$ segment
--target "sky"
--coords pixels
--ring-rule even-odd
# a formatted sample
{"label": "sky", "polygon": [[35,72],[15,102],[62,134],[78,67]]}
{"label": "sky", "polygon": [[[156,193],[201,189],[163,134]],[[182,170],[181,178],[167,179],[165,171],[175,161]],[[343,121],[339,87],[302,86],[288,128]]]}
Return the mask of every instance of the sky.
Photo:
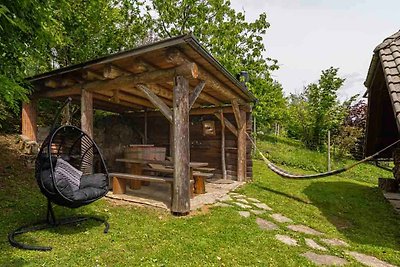
{"label": "sky", "polygon": [[266,12],[268,21],[271,25],[264,37],[264,41],[266,48],[265,56],[277,59],[280,69],[272,73],[273,78],[280,82],[283,86],[285,94],[301,92],[304,86],[310,83],[318,81],[321,71],[330,67],[338,67],[340,76],[347,79],[339,92],[339,99],[344,100],[356,94],[363,94],[366,89],[363,84],[365,80],[374,49],[379,44],[387,37],[400,30],[400,0],[231,0],[232,5],[236,10],[245,11],[247,21],[252,21],[257,18],[260,13]]}

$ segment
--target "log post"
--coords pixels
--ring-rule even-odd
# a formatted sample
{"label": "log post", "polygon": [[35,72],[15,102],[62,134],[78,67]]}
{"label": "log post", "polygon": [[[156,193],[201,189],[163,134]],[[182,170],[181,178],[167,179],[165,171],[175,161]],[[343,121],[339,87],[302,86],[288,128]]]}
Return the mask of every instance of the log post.
{"label": "log post", "polygon": [[85,90],[82,90],[81,95],[81,126],[82,130],[92,138],[93,138],[93,97],[92,93]]}
{"label": "log post", "polygon": [[246,161],[246,112],[242,110],[240,110],[240,117],[241,119],[240,128],[238,128],[237,143],[238,152],[237,167],[237,175],[238,181],[245,181],[246,179],[247,164]]}
{"label": "log post", "polygon": [[174,153],[173,159],[174,163],[174,186],[172,204],[172,208],[171,210],[174,215],[187,215],[190,211],[190,172],[189,163],[190,159],[189,128],[189,82],[184,76],[176,76],[174,84],[173,107]]}
{"label": "log post", "polygon": [[227,179],[226,163],[225,154],[225,128],[224,115],[222,110],[222,108],[220,112],[221,120],[221,155],[222,169],[222,173],[223,179]]}
{"label": "log post", "polygon": [[25,102],[22,104],[21,123],[22,121],[21,129],[22,135],[23,135],[29,138],[29,140],[33,141],[37,141],[37,100],[35,99],[31,99],[30,102]]}

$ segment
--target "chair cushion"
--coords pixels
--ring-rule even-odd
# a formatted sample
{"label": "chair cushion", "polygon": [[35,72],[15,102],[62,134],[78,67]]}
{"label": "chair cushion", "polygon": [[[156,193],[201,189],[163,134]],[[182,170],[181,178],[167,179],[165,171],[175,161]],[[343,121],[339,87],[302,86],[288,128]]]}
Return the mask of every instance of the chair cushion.
{"label": "chair cushion", "polygon": [[77,201],[81,201],[94,199],[99,197],[103,195],[105,190],[100,188],[91,187],[88,187],[80,189],[79,190],[74,192],[74,196],[73,199]]}
{"label": "chair cushion", "polygon": [[63,190],[68,189],[68,184],[72,191],[75,191],[79,189],[81,176],[82,176],[82,172],[77,169],[70,164],[66,161],[58,157],[57,162],[54,171],[54,177],[58,188]]}
{"label": "chair cushion", "polygon": [[90,187],[102,189],[107,189],[107,179],[108,179],[106,175],[102,173],[94,173],[96,174],[84,175],[81,177],[80,188],[81,189]]}

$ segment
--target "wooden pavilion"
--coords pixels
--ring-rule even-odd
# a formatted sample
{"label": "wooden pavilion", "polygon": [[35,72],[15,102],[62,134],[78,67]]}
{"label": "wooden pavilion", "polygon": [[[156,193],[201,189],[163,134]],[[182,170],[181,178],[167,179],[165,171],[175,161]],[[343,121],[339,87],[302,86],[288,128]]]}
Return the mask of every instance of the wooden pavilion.
{"label": "wooden pavilion", "polygon": [[[76,104],[81,104],[81,128],[93,137],[93,110],[98,109],[131,116],[131,117],[144,119],[146,140],[154,132],[152,141],[157,144],[157,133],[169,130],[162,137],[168,136],[168,144],[174,167],[174,183],[171,209],[173,213],[184,214],[190,211],[189,188],[189,161],[194,160],[206,160],[222,178],[244,181],[251,177],[251,168],[250,143],[245,134],[251,131],[251,105],[256,99],[247,89],[245,85],[235,78],[216,60],[205,50],[193,36],[189,34],[164,40],[137,48],[35,76],[28,79],[34,87],[30,102],[22,105],[22,134],[33,140],[37,140],[36,107],[38,99],[45,98],[64,101],[66,97],[71,97]],[[205,127],[215,128],[204,131],[198,131],[198,123],[205,120],[212,122]]]}

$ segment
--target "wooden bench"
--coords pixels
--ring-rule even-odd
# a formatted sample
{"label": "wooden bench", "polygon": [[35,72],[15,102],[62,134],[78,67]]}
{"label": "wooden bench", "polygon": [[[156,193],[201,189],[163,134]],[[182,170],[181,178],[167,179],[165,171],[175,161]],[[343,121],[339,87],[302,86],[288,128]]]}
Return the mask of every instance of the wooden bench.
{"label": "wooden bench", "polygon": [[[209,173],[197,171],[198,170],[196,167],[196,171],[193,172],[193,176],[194,186],[193,192],[196,194],[204,194],[205,192],[205,183],[206,179],[213,177],[213,173]],[[169,174],[173,174],[173,169],[167,167],[155,165],[150,165],[149,163],[150,167],[143,167],[142,170],[145,171],[155,172]],[[210,170],[214,168],[212,168],[205,168]]]}
{"label": "wooden bench", "polygon": [[[172,201],[173,189],[174,179],[170,177],[149,176],[147,175],[138,175],[126,173],[109,173],[109,177],[112,177],[113,181],[113,194],[125,194],[126,192],[126,185],[128,180],[133,181],[139,181],[139,182],[143,181],[150,182],[163,183],[167,183],[171,185],[171,199]],[[190,187],[190,192],[194,192],[193,191],[193,183],[191,180]],[[193,194],[191,193],[191,198],[193,198]]]}

